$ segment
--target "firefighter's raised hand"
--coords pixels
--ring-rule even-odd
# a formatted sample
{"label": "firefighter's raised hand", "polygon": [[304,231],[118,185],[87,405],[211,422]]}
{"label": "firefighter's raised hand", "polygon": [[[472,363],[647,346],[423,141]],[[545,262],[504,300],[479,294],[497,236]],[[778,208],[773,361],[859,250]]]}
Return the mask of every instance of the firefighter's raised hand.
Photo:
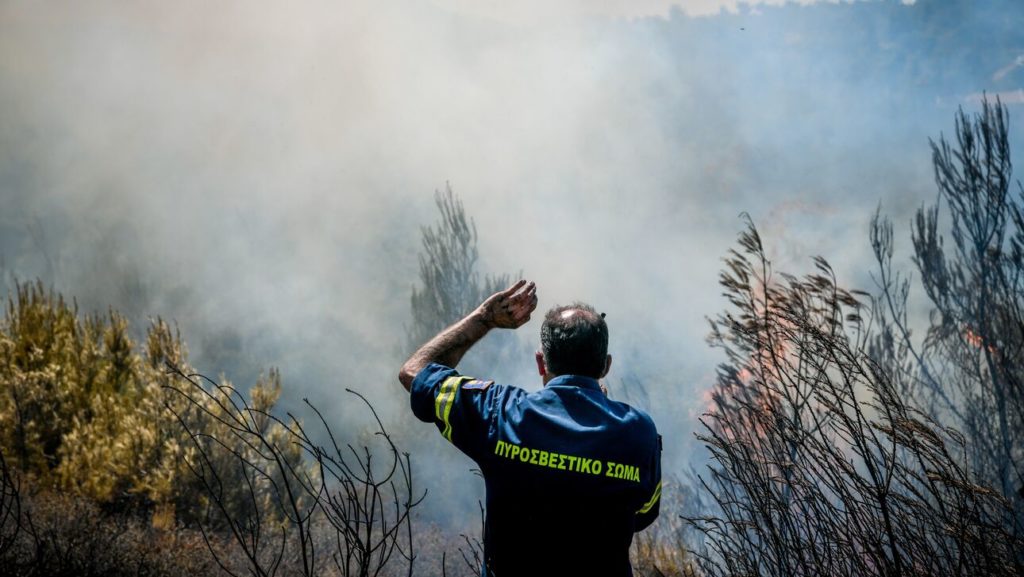
{"label": "firefighter's raised hand", "polygon": [[476,311],[480,318],[489,328],[518,328],[530,320],[531,313],[535,310],[538,302],[535,283],[520,280],[507,289],[494,294],[481,304]]}

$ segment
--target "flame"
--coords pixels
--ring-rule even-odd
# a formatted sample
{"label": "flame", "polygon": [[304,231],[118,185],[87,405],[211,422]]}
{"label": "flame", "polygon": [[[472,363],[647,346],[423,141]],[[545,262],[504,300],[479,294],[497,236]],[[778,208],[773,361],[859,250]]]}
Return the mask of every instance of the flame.
{"label": "flame", "polygon": [[[782,381],[789,367],[792,345],[787,334],[787,329],[791,328],[784,316],[774,313],[779,306],[768,284],[759,279],[752,288],[755,314],[758,318],[771,318],[770,326],[758,328],[759,331],[768,331],[772,337],[772,348],[763,347],[756,350],[738,370],[732,383],[719,383],[703,396],[707,412],[714,413],[723,409],[716,400],[716,395],[726,398],[743,395],[737,389],[757,386],[757,396],[748,400],[765,414],[777,411],[780,394],[771,387],[759,386],[755,383],[755,370],[761,378],[770,381]],[[732,437],[728,429],[725,436]]]}
{"label": "flame", "polygon": [[964,337],[968,343],[976,348],[980,348],[983,344],[983,338],[969,327],[964,329]]}
{"label": "flame", "polygon": [[997,354],[998,351],[996,346],[992,344],[986,344],[984,338],[978,333],[973,330],[969,327],[965,327],[963,335],[968,344],[979,349],[984,346],[991,354]]}

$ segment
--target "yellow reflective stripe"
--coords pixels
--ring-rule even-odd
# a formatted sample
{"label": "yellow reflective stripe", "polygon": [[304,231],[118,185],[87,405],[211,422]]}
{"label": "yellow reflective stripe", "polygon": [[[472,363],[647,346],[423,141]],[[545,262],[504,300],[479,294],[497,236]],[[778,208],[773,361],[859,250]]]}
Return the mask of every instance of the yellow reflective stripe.
{"label": "yellow reflective stripe", "polygon": [[466,378],[462,376],[453,376],[445,380],[440,387],[439,392],[435,400],[435,414],[438,422],[444,424],[444,428],[442,434],[447,440],[451,441],[452,430],[449,420],[450,413],[458,387],[460,382]]}
{"label": "yellow reflective stripe", "polygon": [[659,482],[651,498],[641,509],[636,512],[639,514],[643,514],[649,512],[658,501],[660,497],[662,487],[662,483]]}

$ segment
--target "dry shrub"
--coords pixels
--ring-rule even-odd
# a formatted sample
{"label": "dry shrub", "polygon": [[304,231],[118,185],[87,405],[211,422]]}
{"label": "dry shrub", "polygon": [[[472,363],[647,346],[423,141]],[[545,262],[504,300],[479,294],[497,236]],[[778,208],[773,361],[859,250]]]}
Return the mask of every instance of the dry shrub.
{"label": "dry shrub", "polygon": [[817,273],[800,278],[774,274],[752,223],[727,261],[721,281],[732,307],[712,321],[712,342],[726,351],[728,362],[720,366],[712,404],[704,418],[706,433],[701,437],[712,453],[712,463],[701,481],[716,505],[707,514],[686,519],[705,536],[697,555],[703,570],[712,575],[857,575],[1020,575],[1023,546],[1010,503],[965,465],[967,448],[961,435],[911,406],[895,385],[892,374],[868,355],[871,335],[859,295],[838,287],[829,264],[818,258]]}
{"label": "dry shrub", "polygon": [[19,494],[19,515],[0,529],[10,545],[0,552],[0,574],[12,576],[33,575],[89,577],[147,576],[163,577],[219,575],[219,571],[198,532],[181,528],[171,531],[153,529],[145,520],[131,515],[104,512],[96,503],[81,497],[51,492],[41,492],[30,496]]}
{"label": "dry shrub", "polygon": [[[166,387],[180,402],[167,404],[196,453],[187,463],[199,485],[207,513],[198,526],[205,537],[228,536],[234,554],[244,559],[247,574],[272,577],[280,572],[302,575],[382,575],[400,565],[412,576],[415,556],[410,514],[426,495],[415,493],[409,455],[400,451],[370,403],[355,391],[347,391],[361,402],[374,427],[359,445],[336,437],[325,417],[307,399],[306,404],[315,417],[311,428],[290,414],[284,420],[270,413],[269,406],[253,396],[250,400],[233,388],[170,366],[177,380]],[[234,568],[220,560],[221,550],[211,545],[210,551],[226,573],[235,574]],[[312,434],[327,441],[316,442]],[[234,503],[247,504],[241,510]]]}

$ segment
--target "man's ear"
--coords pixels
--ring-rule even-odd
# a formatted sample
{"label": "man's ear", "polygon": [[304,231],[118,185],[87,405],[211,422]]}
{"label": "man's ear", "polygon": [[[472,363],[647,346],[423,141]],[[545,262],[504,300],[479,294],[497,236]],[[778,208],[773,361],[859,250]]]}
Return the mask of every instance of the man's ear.
{"label": "man's ear", "polygon": [[599,378],[604,378],[609,371],[612,364],[612,357],[610,354],[606,356],[606,360],[604,370]]}
{"label": "man's ear", "polygon": [[535,354],[535,358],[539,375],[544,378],[547,375],[547,371],[542,351],[537,351]]}

